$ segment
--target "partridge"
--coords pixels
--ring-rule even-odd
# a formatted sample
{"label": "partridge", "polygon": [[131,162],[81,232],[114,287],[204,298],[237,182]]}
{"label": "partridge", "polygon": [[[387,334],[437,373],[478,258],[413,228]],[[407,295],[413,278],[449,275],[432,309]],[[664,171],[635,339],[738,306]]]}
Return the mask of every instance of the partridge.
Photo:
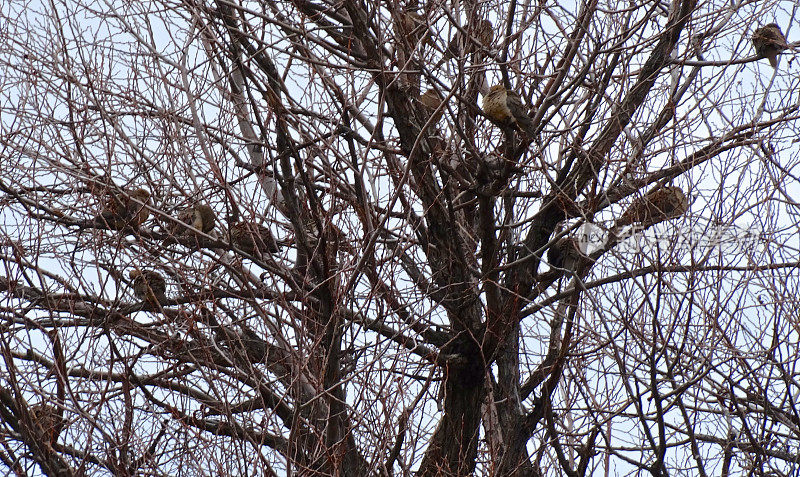
{"label": "partridge", "polygon": [[419,101],[427,115],[432,117],[432,123],[437,123],[442,116],[443,110],[441,107],[443,100],[433,88],[429,89],[419,97]]}
{"label": "partridge", "polygon": [[575,270],[581,258],[584,254],[580,251],[580,245],[575,237],[565,236],[557,240],[548,250],[547,258],[551,267],[558,268],[563,268],[569,270]]}
{"label": "partridge", "polygon": [[461,45],[466,45],[477,42],[483,47],[488,47],[494,39],[494,31],[492,23],[488,20],[482,18],[479,22],[475,31],[467,32],[471,35],[467,38],[467,42],[463,42],[461,38],[465,37],[460,29],[449,42],[442,59],[439,64],[450,59],[459,57],[460,53],[459,49]]}
{"label": "partridge", "polygon": [[413,46],[421,42],[427,44],[433,44],[431,33],[424,17],[415,11],[406,10],[399,13],[400,32],[408,41]]}

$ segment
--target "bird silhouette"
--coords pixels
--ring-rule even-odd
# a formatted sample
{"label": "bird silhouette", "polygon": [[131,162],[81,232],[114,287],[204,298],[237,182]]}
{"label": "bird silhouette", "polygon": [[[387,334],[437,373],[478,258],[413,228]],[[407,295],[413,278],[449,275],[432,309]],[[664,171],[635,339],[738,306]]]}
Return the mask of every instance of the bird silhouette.
{"label": "bird silhouette", "polygon": [[438,122],[441,117],[444,109],[439,107],[443,104],[443,100],[433,88],[429,89],[419,97],[419,101],[427,115],[432,117],[432,123],[434,124]]}
{"label": "bird silhouette", "polygon": [[575,237],[565,236],[558,239],[548,250],[548,262],[552,268],[563,268],[569,270],[575,270],[583,254],[580,250],[580,245]]}
{"label": "bird silhouette", "polygon": [[[481,19],[477,25],[477,28],[469,34],[464,42],[465,35],[461,32],[463,31],[459,29],[449,42],[441,60],[437,63],[436,67],[438,67],[449,59],[457,58],[461,55],[460,48],[462,45],[466,47],[471,43],[477,43],[484,48],[488,48],[494,39],[494,29],[492,24],[489,20]],[[467,47],[465,51],[470,51]]]}

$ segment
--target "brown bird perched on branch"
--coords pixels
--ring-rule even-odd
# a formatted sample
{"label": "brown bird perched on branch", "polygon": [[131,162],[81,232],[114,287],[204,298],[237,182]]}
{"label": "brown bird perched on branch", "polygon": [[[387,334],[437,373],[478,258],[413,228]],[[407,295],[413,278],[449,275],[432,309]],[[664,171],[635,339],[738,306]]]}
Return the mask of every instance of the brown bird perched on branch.
{"label": "brown bird perched on branch", "polygon": [[[482,18],[477,25],[476,29],[470,33],[466,42],[461,41],[464,36],[461,30],[458,30],[449,42],[442,59],[437,66],[450,59],[460,57],[460,46],[465,46],[473,42],[478,42],[483,48],[488,48],[494,39],[494,31],[492,23],[488,20]],[[465,51],[470,51],[467,47]]]}
{"label": "brown bird perched on branch", "polygon": [[768,58],[770,63],[773,68],[777,68],[778,62],[778,54],[789,47],[786,39],[778,25],[773,22],[755,30],[752,36],[752,41],[755,47],[757,55],[761,58]]}
{"label": "brown bird perched on branch", "polygon": [[[216,215],[213,209],[209,206],[205,204],[196,204],[181,211],[177,217],[179,221],[205,233],[209,233],[214,229],[216,220]],[[189,230],[179,224],[173,222],[170,228],[173,233],[178,234],[190,232]]]}
{"label": "brown bird perched on branch", "polygon": [[558,268],[563,268],[569,270],[575,270],[580,260],[584,255],[580,249],[580,245],[576,237],[564,236],[557,240],[548,250],[547,258],[551,267]]}
{"label": "brown bird perched on branch", "polygon": [[615,226],[619,227],[639,222],[645,228],[667,220],[681,216],[689,209],[688,199],[682,190],[674,185],[653,189],[642,197],[636,198],[617,221]]}
{"label": "brown bird perched on branch", "polygon": [[443,102],[443,100],[435,90],[431,88],[419,97],[419,101],[427,115],[432,116],[432,123],[434,124],[438,122],[442,115],[444,108],[440,108]]}
{"label": "brown bird perched on branch", "polygon": [[534,127],[531,119],[528,115],[523,106],[520,96],[516,92],[508,90],[502,85],[496,85],[491,87],[487,95],[484,96],[482,104],[483,112],[492,120],[502,125],[515,127],[530,137],[534,136]]}
{"label": "brown bird perched on branch", "polygon": [[57,440],[66,423],[58,409],[44,403],[39,403],[29,407],[29,414],[34,424],[39,428],[39,432],[47,439],[50,445],[54,444]]}
{"label": "brown bird perched on branch", "polygon": [[431,32],[425,18],[417,12],[410,10],[404,10],[399,13],[400,29],[399,33],[405,37],[412,47],[421,42],[429,45],[433,43]]}
{"label": "brown bird perched on branch", "polygon": [[167,301],[166,292],[166,283],[164,279],[158,272],[147,270],[143,271],[135,269],[129,273],[129,277],[133,280],[133,292],[136,297],[152,305],[162,304]]}
{"label": "brown bird perched on branch", "polygon": [[249,254],[254,255],[258,253],[272,253],[277,252],[281,249],[269,229],[260,224],[242,221],[232,225],[230,228],[230,240],[235,247]]}
{"label": "brown bird perched on branch", "polygon": [[126,196],[121,194],[112,194],[107,203],[95,221],[100,224],[105,225],[112,229],[119,230],[127,226],[137,227],[146,221],[150,214],[150,212],[147,207],[150,201],[151,193],[143,189],[135,189]]}

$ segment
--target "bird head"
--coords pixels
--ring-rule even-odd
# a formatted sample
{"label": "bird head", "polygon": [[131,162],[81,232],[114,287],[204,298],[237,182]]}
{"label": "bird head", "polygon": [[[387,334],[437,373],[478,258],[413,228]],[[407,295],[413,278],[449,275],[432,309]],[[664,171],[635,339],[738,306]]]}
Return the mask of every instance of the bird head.
{"label": "bird head", "polygon": [[142,276],[142,272],[140,270],[136,269],[129,271],[129,278],[131,279],[135,279],[141,276]]}

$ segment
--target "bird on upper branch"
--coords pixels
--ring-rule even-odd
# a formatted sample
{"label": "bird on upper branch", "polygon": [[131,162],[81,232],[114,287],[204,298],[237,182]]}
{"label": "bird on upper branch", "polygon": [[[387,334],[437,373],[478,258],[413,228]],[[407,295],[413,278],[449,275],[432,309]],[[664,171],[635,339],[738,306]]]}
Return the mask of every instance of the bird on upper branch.
{"label": "bird on upper branch", "polygon": [[556,268],[563,268],[569,270],[576,270],[578,264],[584,255],[580,249],[580,245],[576,237],[565,236],[558,239],[548,250],[547,256],[550,266]]}
{"label": "bird on upper branch", "polygon": [[463,42],[464,34],[459,29],[449,42],[441,60],[437,63],[437,67],[449,59],[460,57],[460,47],[468,45],[471,42],[478,42],[483,48],[488,48],[494,39],[494,29],[492,23],[488,20],[482,19],[478,22],[476,30],[471,32],[467,38],[467,42]]}
{"label": "bird on upper branch", "polygon": [[755,30],[752,36],[752,41],[756,50],[757,55],[761,58],[767,58],[773,68],[777,68],[778,64],[778,56],[781,52],[789,47],[786,39],[778,25],[773,22]]}
{"label": "bird on upper branch", "polygon": [[[209,206],[205,204],[196,204],[181,211],[177,217],[179,221],[205,233],[209,233],[214,229],[216,220],[216,215],[213,209]],[[179,224],[173,223],[171,229],[173,233],[179,234],[189,232],[186,228]]]}
{"label": "bird on upper branch", "polygon": [[272,253],[277,252],[281,249],[270,230],[262,225],[251,222],[242,221],[231,225],[229,232],[231,242],[237,248],[251,255],[261,253]]}
{"label": "bird on upper branch", "polygon": [[433,43],[432,34],[425,17],[413,10],[404,10],[399,13],[400,30],[398,33],[404,36],[412,47],[421,42],[429,45]]}
{"label": "bird on upper branch", "polygon": [[667,220],[681,216],[689,209],[689,203],[687,197],[681,189],[675,186],[667,186],[651,190],[642,197],[635,199],[628,208],[616,222],[614,228],[637,223],[645,228]]}
{"label": "bird on upper branch", "polygon": [[525,110],[522,104],[521,98],[518,93],[507,89],[502,85],[496,85],[491,87],[487,95],[484,96],[482,104],[483,112],[492,120],[502,125],[513,127],[521,131],[530,137],[534,136],[535,129],[531,119]]}
{"label": "bird on upper branch", "polygon": [[95,222],[113,229],[118,230],[122,229],[127,226],[137,227],[146,221],[150,214],[150,212],[147,207],[150,201],[151,193],[143,189],[135,189],[126,196],[121,194],[112,194],[107,203],[99,215],[95,218]]}
{"label": "bird on upper branch", "polygon": [[166,283],[163,277],[157,272],[149,270],[143,271],[137,269],[130,271],[129,276],[133,281],[133,292],[136,297],[152,305],[162,304],[167,301],[166,292]]}
{"label": "bird on upper branch", "polygon": [[432,122],[434,124],[438,122],[442,115],[444,108],[440,108],[443,101],[435,89],[429,89],[418,98],[425,111],[428,115],[433,117]]}
{"label": "bird on upper branch", "polygon": [[57,440],[66,423],[60,412],[56,407],[48,405],[44,403],[39,403],[29,407],[29,414],[31,419],[38,428],[40,433],[47,439],[50,445],[54,444]]}

